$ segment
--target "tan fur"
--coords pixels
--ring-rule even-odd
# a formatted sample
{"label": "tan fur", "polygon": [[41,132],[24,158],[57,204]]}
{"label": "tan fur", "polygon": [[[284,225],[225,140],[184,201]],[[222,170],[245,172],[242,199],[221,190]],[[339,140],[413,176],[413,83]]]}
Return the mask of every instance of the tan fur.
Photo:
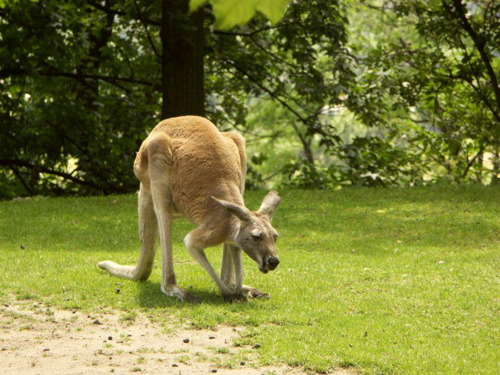
{"label": "tan fur", "polygon": [[187,116],[163,121],[158,124],[143,143],[137,155],[134,170],[137,176],[147,190],[150,185],[150,179],[148,168],[148,161],[156,162],[164,165],[164,173],[168,174],[170,179],[169,183],[174,205],[174,214],[180,214],[194,224],[199,225],[205,224],[210,226],[211,236],[207,239],[210,243],[203,243],[204,247],[213,246],[222,242],[229,235],[228,230],[230,226],[231,214],[213,200],[210,196],[225,197],[229,200],[243,205],[243,200],[241,195],[242,175],[242,165],[240,152],[235,141],[237,139],[244,151],[244,139],[236,133],[222,133],[209,121],[201,117]]}
{"label": "tan fur", "polygon": [[[226,300],[242,299],[241,290],[246,290],[257,296],[265,294],[253,288],[242,286],[241,248],[256,261],[263,272],[274,269],[278,262],[275,247],[276,232],[269,223],[280,200],[276,192],[269,192],[258,212],[252,213],[244,205],[243,196],[246,171],[245,139],[236,133],[222,133],[207,119],[194,116],[185,116],[162,121],[153,130],[141,146],[134,164],[134,171],[141,183],[139,199],[139,222],[142,247],[138,266],[122,266],[110,261],[100,262],[99,266],[116,276],[139,280],[149,277],[154,259],[154,244],[158,227],[162,245],[163,278],[162,289],[166,294],[194,302],[200,301],[177,286],[173,269],[171,237],[171,222],[174,217],[184,217],[197,226],[185,239],[186,249],[207,271],[216,283]],[[225,243],[221,279],[215,272],[205,256],[204,248]]]}

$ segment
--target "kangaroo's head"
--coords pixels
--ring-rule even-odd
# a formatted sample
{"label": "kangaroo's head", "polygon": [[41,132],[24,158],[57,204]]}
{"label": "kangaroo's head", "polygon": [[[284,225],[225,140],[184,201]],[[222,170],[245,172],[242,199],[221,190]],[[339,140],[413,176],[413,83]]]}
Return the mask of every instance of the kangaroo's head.
{"label": "kangaroo's head", "polygon": [[258,211],[254,212],[250,211],[246,207],[212,197],[218,202],[227,210],[239,219],[239,226],[235,232],[234,236],[234,240],[241,249],[251,258],[257,263],[260,271],[266,274],[269,270],[273,270],[279,265],[279,260],[276,253],[276,241],[278,237],[277,231],[271,226],[271,222],[273,215],[281,200],[281,199],[276,191],[270,191],[264,199]]}

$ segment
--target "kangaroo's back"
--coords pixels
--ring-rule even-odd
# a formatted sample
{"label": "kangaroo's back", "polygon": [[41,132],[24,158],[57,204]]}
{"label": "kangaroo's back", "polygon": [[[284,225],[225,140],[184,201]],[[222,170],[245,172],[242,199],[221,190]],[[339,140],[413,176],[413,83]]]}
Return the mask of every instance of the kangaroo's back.
{"label": "kangaroo's back", "polygon": [[168,181],[176,211],[182,214],[196,224],[202,224],[209,212],[221,210],[211,196],[220,197],[243,205],[241,193],[246,165],[244,158],[244,142],[237,142],[243,138],[235,134],[221,133],[209,120],[196,116],[185,116],[164,120],[158,124],[143,143],[136,158],[134,169],[137,177],[148,188],[151,174],[150,162],[158,163],[162,165],[160,169]]}

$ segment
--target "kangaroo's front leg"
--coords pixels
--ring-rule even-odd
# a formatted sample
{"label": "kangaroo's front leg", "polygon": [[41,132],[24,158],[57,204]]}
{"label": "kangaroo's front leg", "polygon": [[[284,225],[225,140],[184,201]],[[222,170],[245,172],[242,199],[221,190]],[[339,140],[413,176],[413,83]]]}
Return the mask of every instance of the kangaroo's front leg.
{"label": "kangaroo's front leg", "polygon": [[233,261],[234,269],[235,285],[234,292],[238,294],[242,293],[243,268],[242,257],[242,250],[238,247],[234,246],[230,246],[229,249],[230,249]]}
{"label": "kangaroo's front leg", "polygon": [[243,277],[242,254],[242,250],[238,247],[227,244],[224,244],[223,253],[221,272],[221,280],[235,293],[239,295],[242,291],[248,293],[248,297],[253,298],[269,298],[269,294],[251,286],[245,285],[242,284]]}
{"label": "kangaroo's front leg", "polygon": [[242,250],[238,247],[230,246],[234,266],[235,282],[235,292],[240,294],[244,291],[247,292],[250,298],[269,298],[268,294],[257,289],[253,287],[242,284],[243,278]]}
{"label": "kangaroo's front leg", "polygon": [[235,288],[235,282],[234,265],[231,248],[229,244],[223,243],[223,251],[220,277],[222,281],[229,289],[234,290]]}
{"label": "kangaroo's front leg", "polygon": [[243,301],[245,299],[241,292],[237,293],[233,292],[219,277],[210,263],[206,256],[204,249],[203,241],[199,240],[204,236],[203,229],[197,228],[191,232],[185,237],[184,241],[186,248],[189,253],[207,272],[216,284],[218,287],[224,300],[228,302],[232,302],[236,300]]}
{"label": "kangaroo's front leg", "polygon": [[[243,270],[242,251],[239,247],[227,244],[224,244],[223,257],[221,275],[221,277],[223,281],[232,291],[239,298],[237,299],[246,300],[246,297],[242,294],[243,288],[242,282],[243,278]],[[225,279],[230,281],[230,283],[226,282]],[[227,275],[225,277],[223,275]]]}
{"label": "kangaroo's front leg", "polygon": [[162,292],[168,296],[176,297],[182,301],[187,301],[193,303],[201,303],[200,299],[181,288],[177,286],[176,276],[175,275],[173,265],[172,227],[173,216],[172,213],[172,198],[170,190],[166,184],[152,183],[151,188],[153,198],[154,208],[157,216],[160,235],[162,254],[162,283],[161,288]]}

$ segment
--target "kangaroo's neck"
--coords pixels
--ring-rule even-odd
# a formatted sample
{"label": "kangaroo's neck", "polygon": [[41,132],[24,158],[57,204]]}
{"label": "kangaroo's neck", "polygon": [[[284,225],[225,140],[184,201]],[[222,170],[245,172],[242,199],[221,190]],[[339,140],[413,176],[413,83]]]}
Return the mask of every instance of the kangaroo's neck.
{"label": "kangaroo's neck", "polygon": [[[240,229],[240,220],[234,215],[230,213],[219,204],[217,202],[216,207],[217,216],[220,228],[224,228],[224,243],[230,243],[236,246],[236,239]],[[244,206],[244,200],[239,188],[235,186],[228,189],[227,193],[222,196],[217,198],[223,199],[232,203]]]}

